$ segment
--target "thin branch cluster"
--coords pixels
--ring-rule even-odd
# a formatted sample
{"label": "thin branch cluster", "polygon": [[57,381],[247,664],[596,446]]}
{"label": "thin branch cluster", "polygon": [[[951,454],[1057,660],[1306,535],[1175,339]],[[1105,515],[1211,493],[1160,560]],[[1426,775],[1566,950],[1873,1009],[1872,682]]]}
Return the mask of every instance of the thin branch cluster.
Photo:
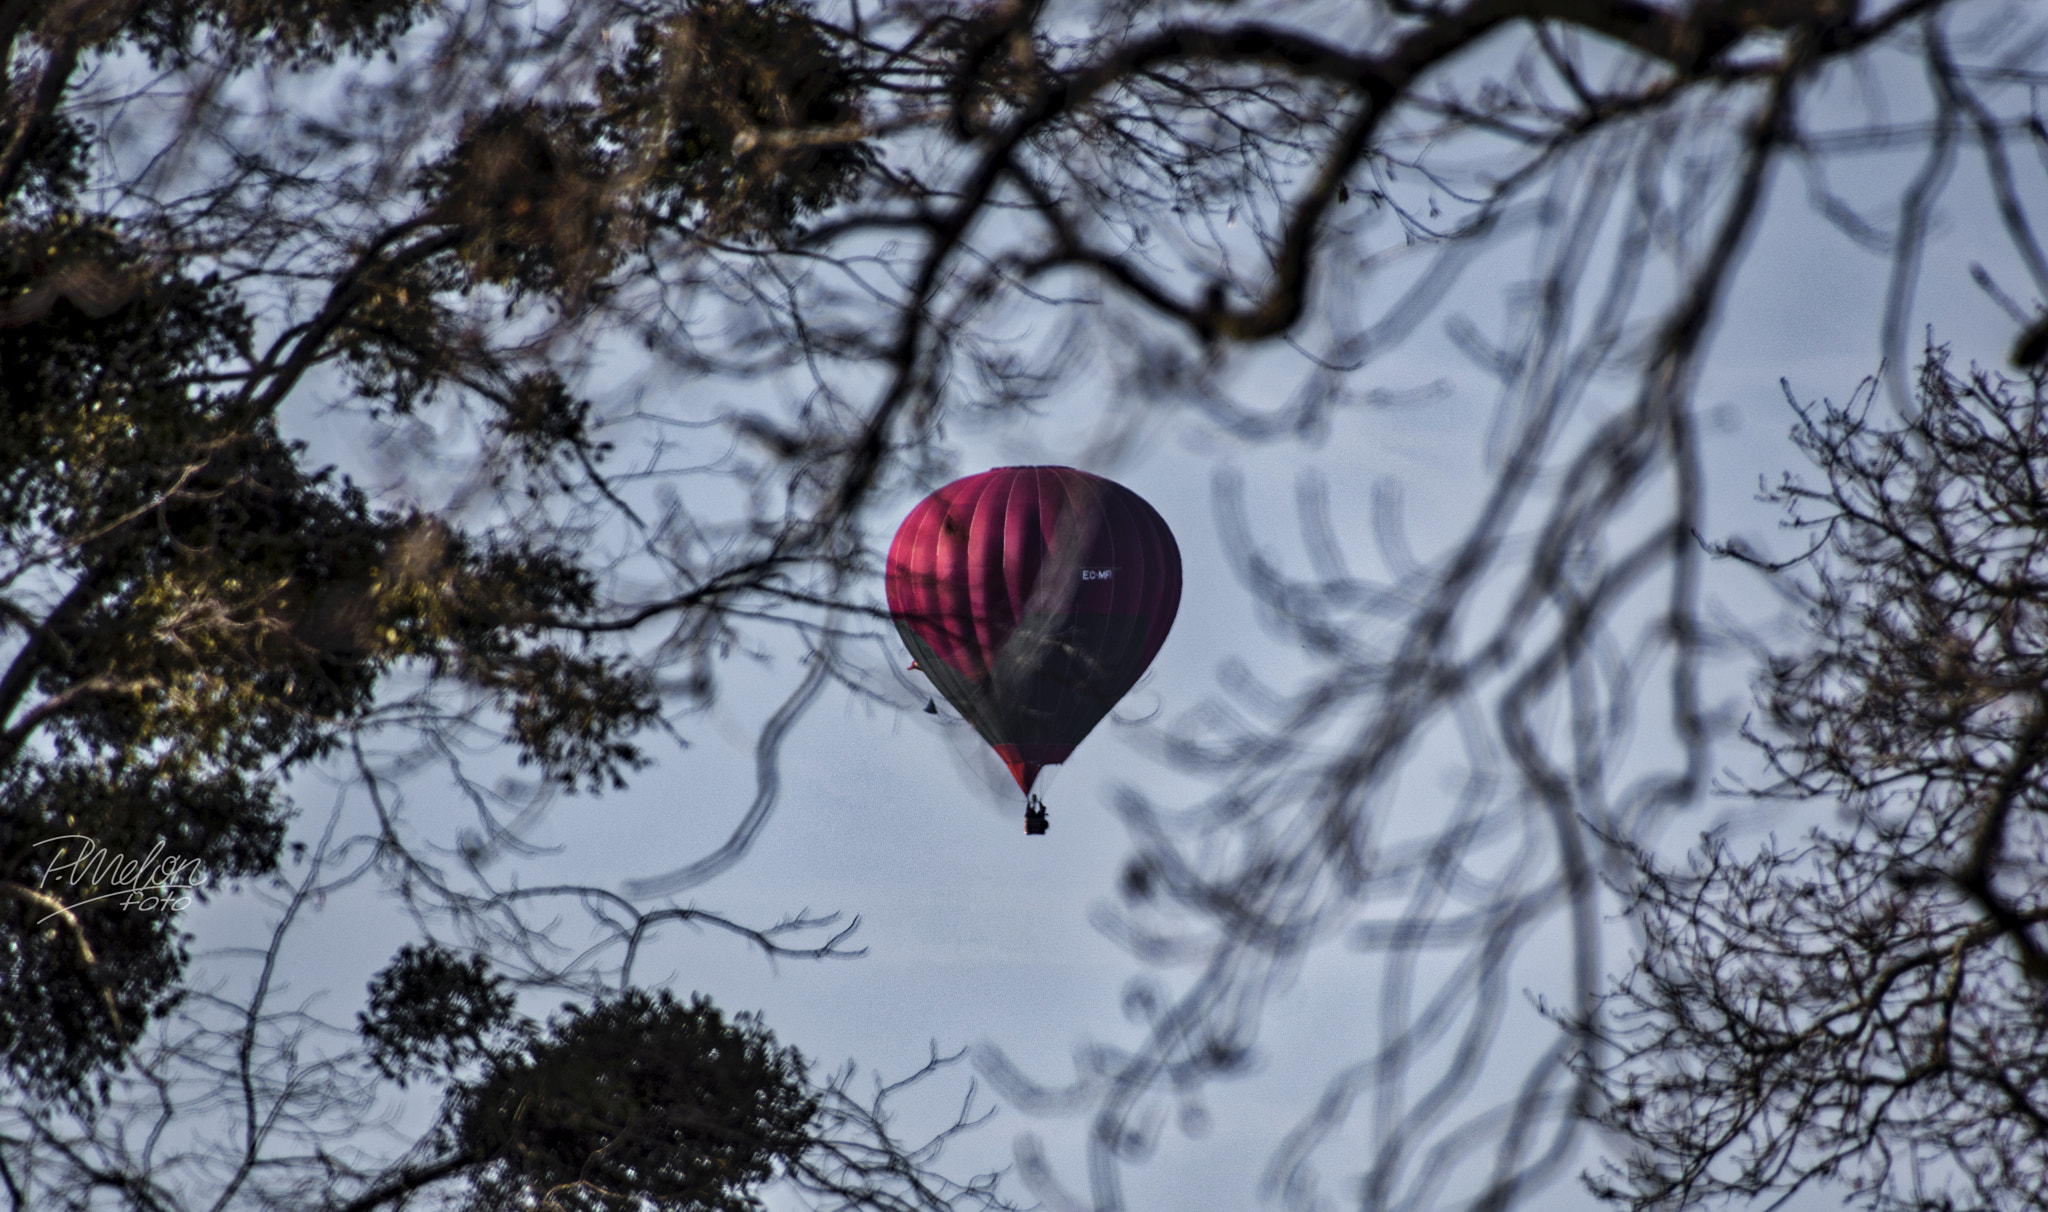
{"label": "thin branch cluster", "polygon": [[1980,372],[1960,377],[1934,349],[1920,371],[1917,414],[1903,426],[1880,423],[1869,388],[1843,406],[1800,407],[1799,444],[1815,463],[1817,483],[1789,477],[1773,494],[1811,550],[1773,573],[1804,572],[1814,647],[1773,661],[1762,683],[1757,735],[1780,778],[1762,795],[1837,800],[1846,819],[1794,846],[1771,845],[1750,856],[1719,837],[1687,868],[1646,867],[1632,903],[1647,932],[1642,964],[1608,999],[1609,1037],[1620,1052],[1602,1118],[1639,1150],[1599,1186],[1643,1209],[1796,1189],[1819,1177],[1846,1183],[1871,1207],[2034,1209],[2048,1199],[2048,972],[2039,931],[2048,917],[2048,690],[2048,393],[2040,376],[2018,383]]}

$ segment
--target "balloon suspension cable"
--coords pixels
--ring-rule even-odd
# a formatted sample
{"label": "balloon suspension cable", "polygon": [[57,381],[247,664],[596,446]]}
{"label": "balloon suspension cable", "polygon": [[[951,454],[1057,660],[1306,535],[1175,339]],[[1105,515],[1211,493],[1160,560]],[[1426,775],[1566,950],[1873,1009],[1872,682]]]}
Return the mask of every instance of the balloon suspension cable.
{"label": "balloon suspension cable", "polygon": [[1028,795],[1025,811],[1025,831],[1028,836],[1045,834],[1050,829],[1046,806],[1042,800],[1034,793]]}

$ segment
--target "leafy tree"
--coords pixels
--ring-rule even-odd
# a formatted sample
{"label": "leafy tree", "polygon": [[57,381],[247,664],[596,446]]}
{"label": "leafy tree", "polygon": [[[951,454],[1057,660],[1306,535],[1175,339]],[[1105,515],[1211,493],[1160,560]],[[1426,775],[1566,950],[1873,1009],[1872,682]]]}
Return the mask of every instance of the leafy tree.
{"label": "leafy tree", "polygon": [[684,1006],[662,991],[653,996],[630,990],[619,999],[583,1010],[572,1006],[522,1049],[496,1057],[479,1080],[454,1094],[455,1133],[463,1149],[487,1162],[473,1198],[478,1209],[553,1206],[590,1212],[644,1208],[742,1212],[756,1207],[751,1190],[809,1148],[818,1100],[804,1082],[805,1062],[794,1049],[780,1048],[759,1021],[743,1016],[730,1023],[701,997]]}
{"label": "leafy tree", "polygon": [[[80,71],[133,72],[136,54],[186,87],[263,73],[363,67],[435,14],[422,4],[9,6],[0,22],[13,85],[0,145],[0,627],[13,638],[0,694],[0,1058],[34,1144],[0,1164],[12,1202],[75,1201],[110,1183],[142,1207],[182,1196],[145,1168],[111,1181],[87,1167],[37,1179],[36,1150],[120,1116],[127,1069],[149,1082],[181,1081],[239,1049],[248,1108],[271,1093],[247,1068],[268,1020],[259,982],[238,1035],[150,1035],[173,1021],[208,1022],[185,977],[193,958],[180,911],[232,884],[285,884],[294,779],[392,725],[394,678],[421,704],[466,699],[549,784],[568,791],[617,789],[646,759],[635,736],[660,718],[653,674],[576,629],[603,612],[598,573],[558,535],[386,505],[284,434],[286,407],[324,366],[342,371],[375,415],[405,416],[450,392],[495,405],[488,432],[538,499],[561,486],[565,458],[595,480],[605,450],[549,360],[459,314],[491,291],[568,311],[584,304],[654,226],[759,237],[844,193],[866,164],[858,146],[733,151],[735,139],[843,117],[851,101],[843,67],[804,9],[707,1],[645,13],[589,103],[499,105],[413,173],[396,200],[411,211],[361,242],[343,242],[283,179],[267,147],[242,164],[265,180],[202,183],[219,211],[114,197],[139,181],[108,171],[107,111],[62,103]],[[479,1205],[562,1203],[561,1187],[596,1175],[577,1206],[741,1207],[786,1159],[828,1141],[811,1123],[860,1123],[873,1154],[915,1175],[882,1126],[747,1019],[626,989],[542,1031],[514,1018],[512,996],[484,958],[431,941],[406,948],[372,984],[358,1053],[382,1080],[448,1085],[450,1133],[420,1164],[356,1175],[318,1166],[289,1180],[316,1203],[376,1207],[443,1180],[466,1178]],[[326,293],[311,314],[281,325],[262,314],[278,271],[303,254]],[[318,1103],[359,1111],[369,1086],[344,1071],[346,1053],[322,1062]],[[234,1200],[268,1143],[252,1119],[241,1164],[219,1180],[217,1198]],[[387,833],[399,883],[433,878]],[[822,1191],[862,1164],[810,1166]]]}
{"label": "leafy tree", "polygon": [[[11,421],[0,447],[0,518],[13,584],[46,587],[43,610],[14,598],[8,616],[27,636],[0,679],[0,785],[9,804],[4,846],[10,997],[0,1015],[7,1066],[37,1089],[72,1089],[120,1054],[167,1004],[185,959],[172,915],[123,910],[113,879],[82,879],[81,847],[141,855],[155,841],[230,879],[274,870],[287,814],[281,782],[302,764],[326,755],[375,706],[378,677],[394,664],[415,663],[496,695],[522,752],[563,783],[618,784],[640,755],[629,739],[656,711],[644,676],[547,641],[543,620],[591,608],[593,578],[560,551],[479,541],[422,516],[374,508],[353,484],[302,466],[302,453],[244,398],[206,385],[219,365],[248,349],[252,323],[217,275],[196,280],[146,260],[113,220],[63,211],[11,224],[4,286],[17,322],[0,332],[0,393]],[[49,284],[64,275],[111,282],[125,297],[78,301]],[[47,893],[58,872],[78,913]]]}
{"label": "leafy tree", "polygon": [[1639,1150],[1600,1189],[1634,1207],[1672,1207],[1795,1190],[1820,1177],[1848,1181],[1873,1208],[2039,1208],[2048,1185],[2048,1088],[2039,1061],[2048,1042],[2042,922],[2048,920],[2048,812],[2042,768],[2048,757],[2048,634],[2042,589],[2048,568],[2048,378],[1952,372],[1945,349],[1931,349],[1920,368],[1917,414],[1903,424],[1883,424],[1867,391],[1846,404],[1802,407],[1796,439],[1819,471],[1819,484],[1788,477],[1773,494],[1811,546],[1791,563],[1762,565],[1777,576],[1801,571],[1814,646],[1773,660],[1759,690],[1765,725],[1756,735],[1781,778],[1760,795],[1839,801],[1847,822],[1749,855],[1716,837],[1682,870],[1646,864],[1634,900],[1647,937],[1641,965],[1610,997],[1619,1060],[1603,1119]]}
{"label": "leafy tree", "polygon": [[369,1007],[358,1015],[359,1029],[368,1046],[368,1059],[382,1073],[404,1086],[407,1077],[427,1073],[454,1074],[467,1062],[493,1051],[494,1035],[513,1023],[516,1001],[482,955],[460,957],[438,942],[421,947],[409,943],[371,983]]}

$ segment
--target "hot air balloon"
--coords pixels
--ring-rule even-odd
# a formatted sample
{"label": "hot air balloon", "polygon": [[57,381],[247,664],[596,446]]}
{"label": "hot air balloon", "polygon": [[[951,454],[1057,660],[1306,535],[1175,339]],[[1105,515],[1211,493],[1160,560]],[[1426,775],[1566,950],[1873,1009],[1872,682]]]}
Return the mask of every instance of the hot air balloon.
{"label": "hot air balloon", "polygon": [[1004,467],[954,481],[924,498],[900,525],[886,560],[886,594],[893,620],[918,669],[1002,757],[1027,797],[1026,833],[1045,832],[1046,812],[1031,790],[1042,767],[1063,762],[1149,666],[1169,632],[1179,604],[1182,580],[1178,547],[1163,518],[1137,494],[1110,480],[1064,466]]}

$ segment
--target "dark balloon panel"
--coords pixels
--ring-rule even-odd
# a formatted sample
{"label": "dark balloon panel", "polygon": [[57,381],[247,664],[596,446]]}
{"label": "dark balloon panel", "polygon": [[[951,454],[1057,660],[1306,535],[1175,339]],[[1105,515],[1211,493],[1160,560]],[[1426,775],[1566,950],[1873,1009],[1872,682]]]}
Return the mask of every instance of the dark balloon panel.
{"label": "dark balloon panel", "polygon": [[887,560],[886,597],[899,632],[921,670],[1007,762],[1020,787],[1029,793],[1040,767],[1062,762],[1136,681],[1156,655],[1175,618],[1181,592],[1180,555],[1170,530],[1149,503],[1117,483],[1073,468],[1005,467],[955,481],[930,495],[911,511],[894,538]]}

